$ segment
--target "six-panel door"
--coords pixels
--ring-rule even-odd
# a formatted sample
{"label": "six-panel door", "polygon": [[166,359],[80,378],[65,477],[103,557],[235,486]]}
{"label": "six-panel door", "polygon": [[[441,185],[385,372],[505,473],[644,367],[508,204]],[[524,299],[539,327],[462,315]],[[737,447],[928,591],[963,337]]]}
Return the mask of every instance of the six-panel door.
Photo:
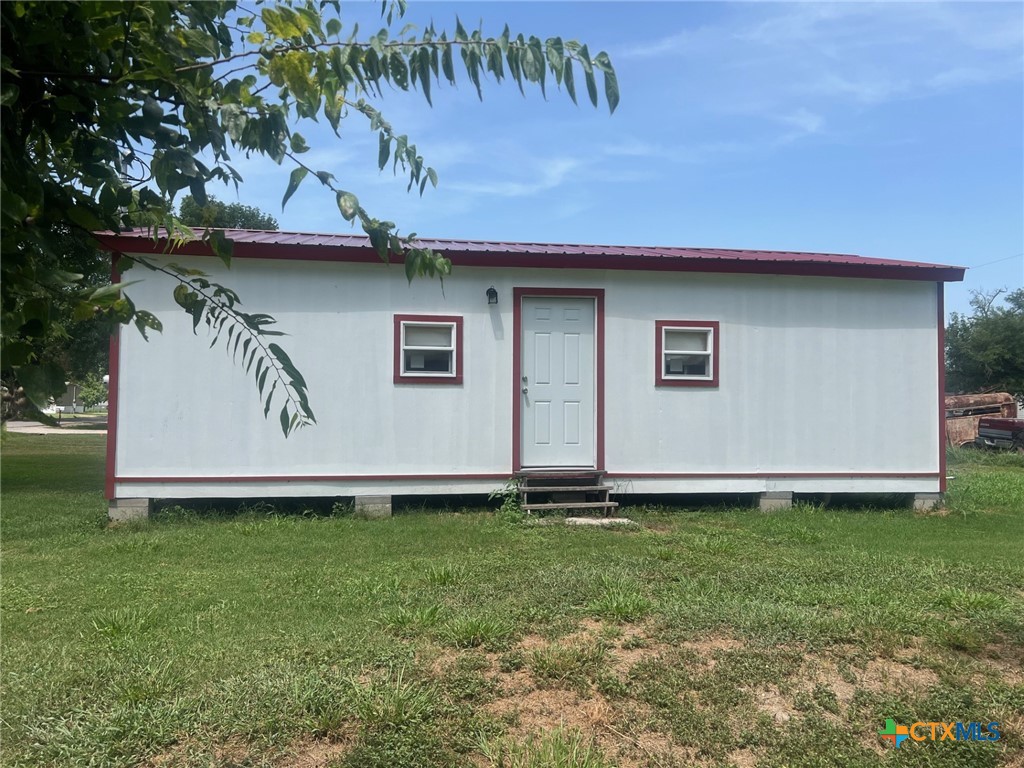
{"label": "six-panel door", "polygon": [[594,467],[596,459],[595,301],[591,298],[545,297],[524,297],[522,305],[521,387],[522,467]]}

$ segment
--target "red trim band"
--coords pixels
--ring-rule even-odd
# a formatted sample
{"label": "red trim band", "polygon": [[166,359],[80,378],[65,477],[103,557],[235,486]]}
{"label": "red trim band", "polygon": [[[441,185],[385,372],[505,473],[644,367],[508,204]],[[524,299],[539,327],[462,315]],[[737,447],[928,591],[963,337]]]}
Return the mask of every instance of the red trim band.
{"label": "red trim band", "polygon": [[[326,482],[452,480],[508,480],[509,473],[445,474],[430,474],[387,475],[312,475],[200,476],[189,477],[179,476],[164,477],[142,476],[114,477],[113,481],[119,484],[154,484],[213,483],[217,484],[259,482]],[[854,479],[861,478],[937,478],[940,474],[933,472],[763,472],[741,473],[679,473],[611,472],[604,475],[610,479],[723,479],[824,478]]]}
{"label": "red trim band", "polygon": [[362,481],[443,480],[508,480],[509,473],[458,474],[435,474],[383,475],[268,475],[246,476],[237,475],[227,476],[196,476],[192,477],[180,476],[163,477],[139,476],[115,477],[115,482],[121,484],[165,483],[219,483],[276,482],[339,482]]}
{"label": "red trim band", "polygon": [[608,478],[671,479],[726,479],[821,478],[937,478],[939,473],[933,472],[826,472],[762,472],[740,473],[681,473],[667,472],[661,473],[635,472],[611,472],[604,475]]}
{"label": "red trim band", "polygon": [[947,485],[946,477],[947,473],[946,446],[947,442],[945,404],[945,390],[944,319],[944,286],[943,282],[937,282],[937,321],[938,375],[938,437],[940,492],[945,493]]}
{"label": "red trim band", "polygon": [[[119,348],[121,326],[117,325],[112,331],[109,342],[108,377],[108,417],[105,476],[105,496],[107,500],[115,500],[116,464],[116,452],[118,428],[119,362]],[[115,252],[112,256],[111,267],[111,284],[117,284],[120,280],[120,274],[117,264],[118,256]]]}

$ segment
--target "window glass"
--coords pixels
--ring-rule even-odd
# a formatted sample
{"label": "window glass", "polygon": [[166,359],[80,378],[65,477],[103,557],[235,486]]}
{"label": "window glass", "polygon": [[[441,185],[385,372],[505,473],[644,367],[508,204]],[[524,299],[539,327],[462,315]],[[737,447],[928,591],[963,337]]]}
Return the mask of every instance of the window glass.
{"label": "window glass", "polygon": [[709,332],[705,330],[689,330],[665,329],[665,351],[707,351]]}
{"label": "window glass", "polygon": [[689,355],[666,353],[664,374],[670,376],[697,376],[706,377],[710,376],[708,368],[711,357],[705,355]]}
{"label": "window glass", "polygon": [[449,325],[421,325],[405,324],[405,347],[434,347],[451,348],[453,327]]}
{"label": "window glass", "polygon": [[411,373],[423,372],[430,373],[452,373],[452,350],[410,350],[406,349],[405,354],[405,371]]}

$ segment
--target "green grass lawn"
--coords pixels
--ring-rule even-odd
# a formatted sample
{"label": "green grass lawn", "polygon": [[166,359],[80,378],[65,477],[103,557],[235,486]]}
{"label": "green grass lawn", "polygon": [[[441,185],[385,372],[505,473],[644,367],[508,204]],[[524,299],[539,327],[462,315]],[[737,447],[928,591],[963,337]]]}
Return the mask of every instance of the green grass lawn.
{"label": "green grass lawn", "polygon": [[[413,513],[373,522],[338,516],[279,514],[261,506],[230,515],[167,510],[142,525],[106,527],[102,437],[5,435],[2,466],[2,765],[7,766],[476,766],[604,768],[610,766],[1021,766],[1024,740],[1024,457],[953,453],[947,514],[918,515],[908,510],[798,508],[769,515],[750,509],[624,510],[642,525],[622,530],[538,526],[489,512]],[[877,737],[888,717],[898,722],[999,721],[1003,738],[994,742],[908,742],[895,751]]]}

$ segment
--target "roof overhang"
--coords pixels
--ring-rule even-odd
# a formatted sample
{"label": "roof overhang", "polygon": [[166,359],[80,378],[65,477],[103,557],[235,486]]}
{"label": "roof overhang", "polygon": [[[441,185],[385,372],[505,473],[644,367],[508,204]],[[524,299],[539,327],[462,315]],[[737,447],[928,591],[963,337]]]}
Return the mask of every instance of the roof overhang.
{"label": "roof overhang", "polygon": [[[420,244],[442,253],[457,267],[657,271],[806,276],[950,282],[963,281],[965,271],[963,267],[872,258],[841,254],[712,249],[485,242],[453,240],[419,240]],[[245,230],[223,230],[233,242],[233,256],[238,258],[361,263],[382,263],[366,237],[354,235],[325,235]],[[144,232],[106,233],[96,235],[102,245],[112,251],[123,253],[214,256],[212,249],[200,239],[170,248],[168,241]],[[403,256],[392,254],[391,263],[403,263]]]}

